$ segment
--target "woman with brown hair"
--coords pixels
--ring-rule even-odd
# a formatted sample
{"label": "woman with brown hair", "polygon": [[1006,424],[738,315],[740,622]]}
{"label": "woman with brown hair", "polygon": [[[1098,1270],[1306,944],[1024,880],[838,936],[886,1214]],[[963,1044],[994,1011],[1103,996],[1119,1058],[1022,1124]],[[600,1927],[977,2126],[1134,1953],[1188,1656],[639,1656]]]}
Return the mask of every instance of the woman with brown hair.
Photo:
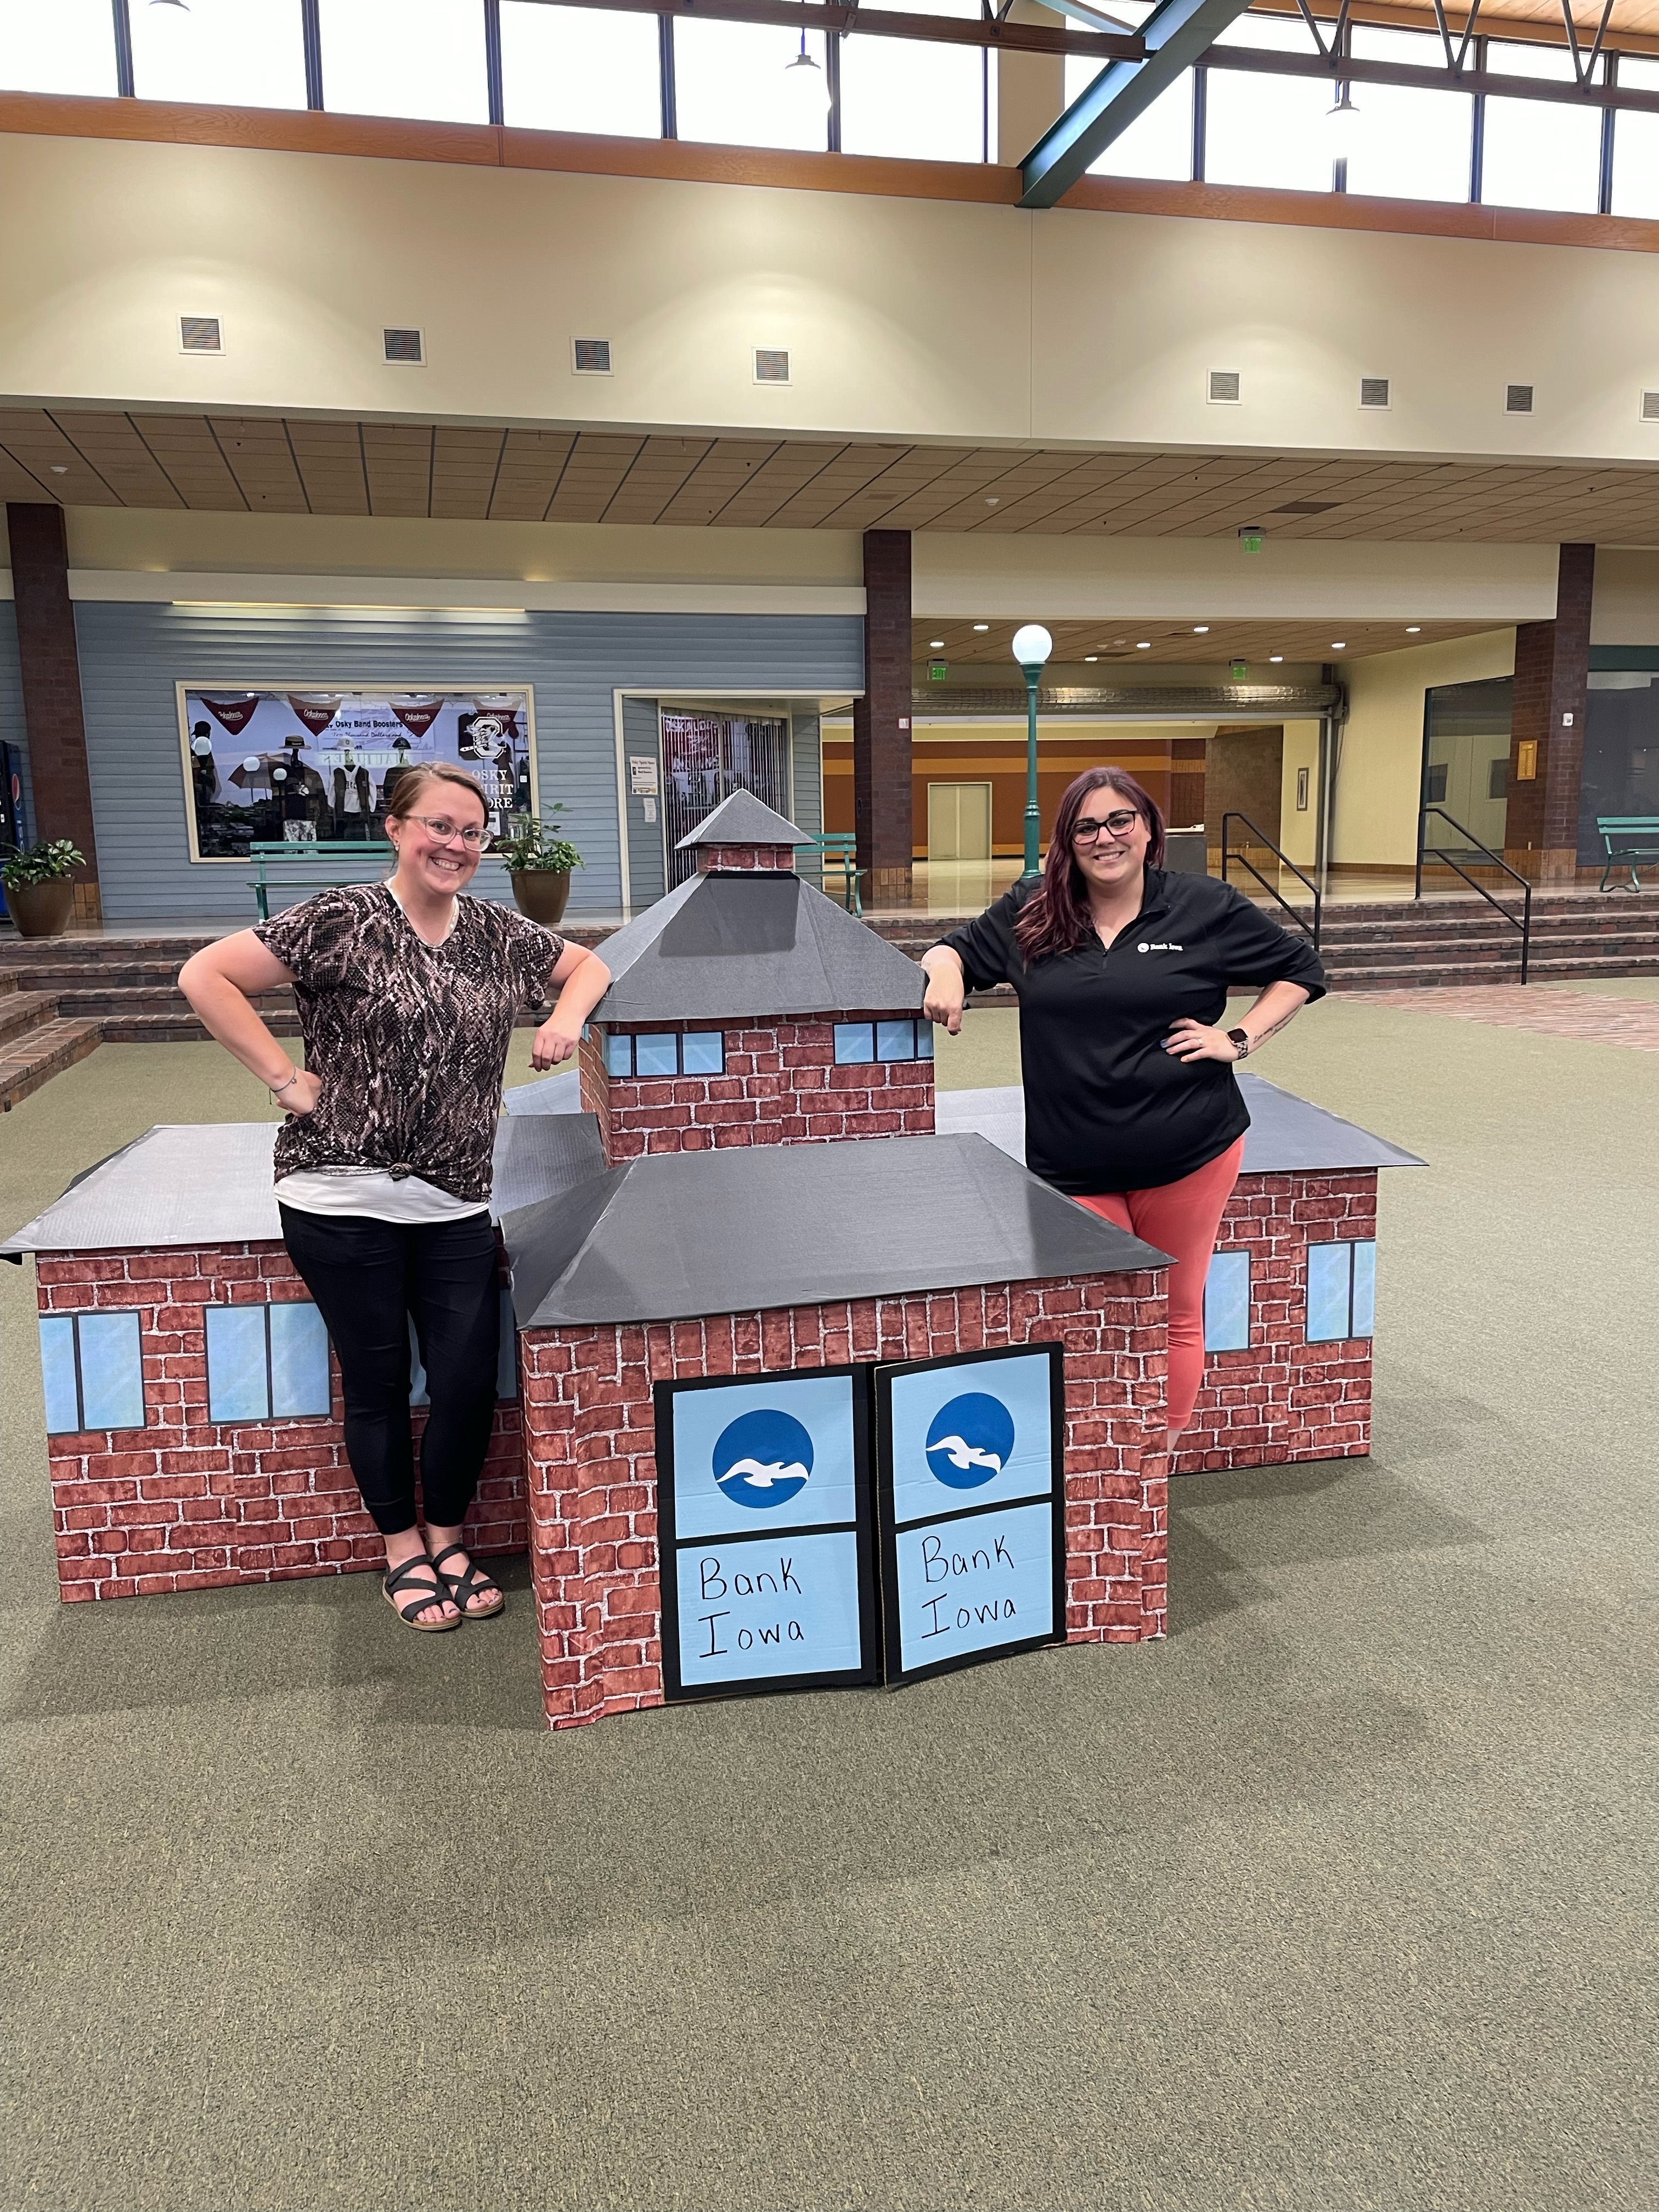
{"label": "woman with brown hair", "polygon": [[[489,1212],[493,1146],[515,1013],[559,987],[558,1005],[532,1041],[532,1066],[544,1070],[568,1059],[611,975],[601,960],[507,908],[460,896],[485,849],[486,800],[471,775],[442,763],[410,767],[399,777],[385,825],[398,862],[386,882],[329,890],[268,921],[207,946],[185,963],[179,985],[210,1033],[269,1087],[290,1116],[277,1132],[273,1167],[287,1251],[321,1312],[340,1362],[347,1452],[364,1501],[386,1544],[386,1597],[412,1629],[440,1632],[502,1610],[502,1592],[465,1551],[461,1531],[488,1447],[495,1403],[500,1309],[496,1242]],[[289,984],[295,989],[306,1049],[306,1067],[296,1071],[250,1001]],[[424,1536],[417,1521],[409,1400],[412,1320],[431,1404],[419,1454]]]}
{"label": "woman with brown hair", "polygon": [[[1164,824],[1154,800],[1127,771],[1100,766],[1078,776],[1062,797],[1042,877],[1034,887],[1016,886],[977,919],[925,953],[927,1017],[958,1034],[967,991],[1008,982],[1019,997],[1028,1165],[1044,1180],[1172,1256],[1169,1291],[1168,1449],[1190,1422],[1203,1371],[1203,1291],[1217,1230],[1238,1173],[1249,1115],[1231,1068],[1326,989],[1314,951],[1222,882],[1164,870]],[[1266,985],[1237,1027],[1218,1029],[1231,983]]]}

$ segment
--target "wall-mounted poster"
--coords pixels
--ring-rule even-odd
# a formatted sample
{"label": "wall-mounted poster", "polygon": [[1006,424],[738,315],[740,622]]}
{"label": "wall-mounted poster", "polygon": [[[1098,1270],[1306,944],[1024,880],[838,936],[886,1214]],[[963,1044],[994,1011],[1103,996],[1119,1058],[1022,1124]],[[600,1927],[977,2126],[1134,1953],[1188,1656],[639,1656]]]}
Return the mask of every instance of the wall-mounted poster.
{"label": "wall-mounted poster", "polygon": [[875,1371],[886,1680],[897,1682],[1064,1639],[1063,1351],[1056,1343],[885,1366]]}
{"label": "wall-mounted poster", "polygon": [[878,1678],[867,1437],[866,1370],[836,1369],[654,1386],[665,1694],[670,1702],[714,1695],[870,1682]]}
{"label": "wall-mounted poster", "polygon": [[372,689],[349,690],[181,684],[177,686],[191,858],[198,860],[246,860],[254,842],[384,841],[385,810],[402,773],[422,762],[447,761],[472,773],[485,792],[491,836],[509,835],[537,811],[532,695],[529,686],[483,690]]}

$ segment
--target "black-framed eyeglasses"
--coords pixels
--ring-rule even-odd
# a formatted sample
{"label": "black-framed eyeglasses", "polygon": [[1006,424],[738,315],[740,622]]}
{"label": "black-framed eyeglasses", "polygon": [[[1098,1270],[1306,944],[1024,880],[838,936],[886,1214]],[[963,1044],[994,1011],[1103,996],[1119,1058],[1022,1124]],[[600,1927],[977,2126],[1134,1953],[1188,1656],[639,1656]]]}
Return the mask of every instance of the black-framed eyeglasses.
{"label": "black-framed eyeglasses", "polygon": [[470,850],[481,851],[489,843],[489,832],[483,826],[461,826],[444,818],[411,816],[407,818],[418,822],[439,842],[448,844],[459,838]]}
{"label": "black-framed eyeglasses", "polygon": [[1142,817],[1138,809],[1130,808],[1114,811],[1102,819],[1090,817],[1080,819],[1075,824],[1072,834],[1073,842],[1081,845],[1091,845],[1097,842],[1102,832],[1109,833],[1113,837],[1121,839],[1130,834],[1135,825]]}

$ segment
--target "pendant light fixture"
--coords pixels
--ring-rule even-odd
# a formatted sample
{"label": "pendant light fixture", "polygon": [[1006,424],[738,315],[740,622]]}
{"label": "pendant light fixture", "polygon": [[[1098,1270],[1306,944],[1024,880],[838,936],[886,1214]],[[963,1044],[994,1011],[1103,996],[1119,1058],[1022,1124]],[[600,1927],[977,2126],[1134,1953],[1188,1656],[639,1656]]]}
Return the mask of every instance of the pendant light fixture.
{"label": "pendant light fixture", "polygon": [[830,107],[830,90],[825,73],[807,51],[805,26],[802,27],[799,51],[786,67],[783,73],[785,98],[789,110],[809,137],[821,125]]}

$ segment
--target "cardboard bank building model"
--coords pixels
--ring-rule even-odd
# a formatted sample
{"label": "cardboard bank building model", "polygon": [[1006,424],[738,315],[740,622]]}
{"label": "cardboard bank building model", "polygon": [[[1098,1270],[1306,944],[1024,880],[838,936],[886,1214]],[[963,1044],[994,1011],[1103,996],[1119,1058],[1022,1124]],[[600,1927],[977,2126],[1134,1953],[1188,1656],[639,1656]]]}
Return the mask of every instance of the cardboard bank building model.
{"label": "cardboard bank building model", "polygon": [[[1163,1453],[1166,1256],[1055,1193],[1024,1168],[1018,1091],[936,1094],[917,966],[793,872],[795,827],[739,792],[687,840],[699,872],[604,945],[615,980],[581,1046],[580,1070],[510,1093],[496,1139],[494,1209],[503,1245],[505,1328],[496,1427],[467,1540],[481,1554],[530,1552],[545,1712],[556,1726],[690,1697],[817,1684],[895,1681],[1040,1644],[1156,1638],[1165,1627],[1167,1475]],[[273,1124],[160,1127],[86,1174],[0,1253],[34,1255],[60,1584],[65,1600],[138,1595],[382,1565],[381,1547],[349,1476],[327,1335],[281,1244],[270,1169]],[[1369,1451],[1376,1171],[1413,1157],[1248,1076],[1253,1127],[1209,1279],[1206,1383],[1176,1471],[1360,1455]],[[411,1401],[423,1402],[418,1347],[411,1344]]]}

